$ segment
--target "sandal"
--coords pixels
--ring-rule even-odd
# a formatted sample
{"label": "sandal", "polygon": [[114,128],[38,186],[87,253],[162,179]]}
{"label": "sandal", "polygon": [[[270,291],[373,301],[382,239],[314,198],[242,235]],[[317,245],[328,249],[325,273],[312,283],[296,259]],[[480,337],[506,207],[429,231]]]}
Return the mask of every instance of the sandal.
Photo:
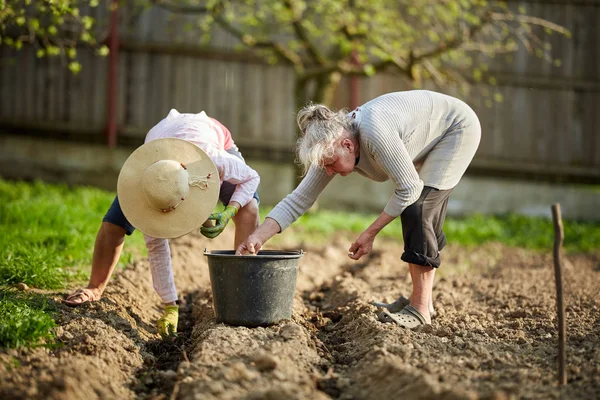
{"label": "sandal", "polygon": [[380,321],[385,322],[394,322],[401,327],[408,329],[413,329],[419,326],[427,324],[425,319],[421,313],[414,307],[410,305],[404,307],[399,313],[393,313],[384,308],[382,313],[379,316]]}
{"label": "sandal", "polygon": [[379,307],[384,308],[393,313],[399,312],[401,310],[405,307],[410,304],[410,300],[404,296],[400,296],[398,299],[391,303],[376,302],[372,302],[371,304],[377,307]]}
{"label": "sandal", "polygon": [[[386,309],[392,313],[397,313],[403,309],[410,304],[410,300],[404,296],[400,296],[399,298],[392,303],[374,302],[370,303],[375,306]],[[436,312],[432,309],[430,312],[430,316],[432,319],[436,317]]]}
{"label": "sandal", "polygon": [[68,296],[64,301],[65,304],[69,306],[75,307],[87,302],[95,301],[99,300],[101,296],[95,294],[95,292],[88,288],[84,288],[76,291]]}

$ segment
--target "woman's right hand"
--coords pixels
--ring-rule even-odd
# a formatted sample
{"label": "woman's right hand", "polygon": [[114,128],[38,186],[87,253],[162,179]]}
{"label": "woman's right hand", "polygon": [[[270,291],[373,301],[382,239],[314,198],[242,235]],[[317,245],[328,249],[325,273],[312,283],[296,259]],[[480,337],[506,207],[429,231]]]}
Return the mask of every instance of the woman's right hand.
{"label": "woman's right hand", "polygon": [[256,255],[261,248],[263,244],[259,237],[253,233],[242,243],[237,247],[235,255]]}
{"label": "woman's right hand", "polygon": [[277,233],[281,231],[279,224],[273,219],[267,217],[263,223],[240,244],[236,250],[236,255],[256,255],[262,247],[265,242]]}

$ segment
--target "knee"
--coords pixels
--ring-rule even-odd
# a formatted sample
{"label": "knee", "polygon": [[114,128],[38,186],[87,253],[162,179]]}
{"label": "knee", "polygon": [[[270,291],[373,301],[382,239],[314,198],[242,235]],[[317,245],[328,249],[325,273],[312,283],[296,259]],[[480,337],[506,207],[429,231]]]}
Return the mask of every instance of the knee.
{"label": "knee", "polygon": [[253,222],[258,223],[259,217],[259,209],[257,201],[253,198],[248,204],[241,208],[233,219],[236,224],[241,223],[251,223]]}

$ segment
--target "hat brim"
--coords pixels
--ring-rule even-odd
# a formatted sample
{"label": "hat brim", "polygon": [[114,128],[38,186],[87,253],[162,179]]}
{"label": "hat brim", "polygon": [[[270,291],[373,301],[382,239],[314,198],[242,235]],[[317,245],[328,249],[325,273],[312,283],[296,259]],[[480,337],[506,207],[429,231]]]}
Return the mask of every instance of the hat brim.
{"label": "hat brim", "polygon": [[[149,236],[157,238],[175,238],[187,234],[200,227],[208,218],[217,204],[220,188],[219,174],[214,163],[202,149],[192,143],[181,139],[171,138],[164,138],[151,141],[141,146],[132,153],[124,164],[119,175],[117,186],[117,193],[122,210],[125,216],[134,227]],[[145,169],[159,160],[174,160],[185,165],[190,177],[204,177],[211,173],[206,189],[191,185],[185,199],[175,209],[168,212],[163,212],[150,206],[143,191],[142,180]]]}

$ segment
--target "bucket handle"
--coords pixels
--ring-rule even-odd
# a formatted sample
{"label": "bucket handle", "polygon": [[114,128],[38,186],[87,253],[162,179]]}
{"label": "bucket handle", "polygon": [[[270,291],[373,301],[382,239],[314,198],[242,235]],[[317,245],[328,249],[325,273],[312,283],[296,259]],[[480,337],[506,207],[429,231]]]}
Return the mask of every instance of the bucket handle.
{"label": "bucket handle", "polygon": [[[208,248],[205,248],[203,253],[204,255],[211,254],[211,252],[206,249]],[[301,256],[305,254],[307,254],[307,252],[306,252],[302,249],[300,249],[300,254]]]}

